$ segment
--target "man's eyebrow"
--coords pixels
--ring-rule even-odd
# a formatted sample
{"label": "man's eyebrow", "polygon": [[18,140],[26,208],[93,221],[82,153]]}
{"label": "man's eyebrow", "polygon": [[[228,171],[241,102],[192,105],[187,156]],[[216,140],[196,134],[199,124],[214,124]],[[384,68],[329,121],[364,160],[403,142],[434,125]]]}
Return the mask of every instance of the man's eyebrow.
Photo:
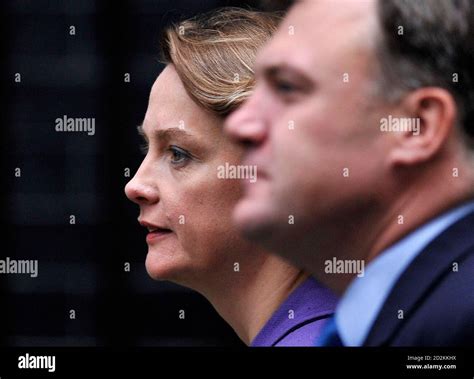
{"label": "man's eyebrow", "polygon": [[314,85],[312,78],[311,78],[301,70],[299,68],[291,66],[286,63],[278,64],[280,63],[273,63],[262,67],[262,76],[265,78],[272,79],[277,77],[282,74],[288,73],[292,75],[296,79],[303,81],[310,86]]}

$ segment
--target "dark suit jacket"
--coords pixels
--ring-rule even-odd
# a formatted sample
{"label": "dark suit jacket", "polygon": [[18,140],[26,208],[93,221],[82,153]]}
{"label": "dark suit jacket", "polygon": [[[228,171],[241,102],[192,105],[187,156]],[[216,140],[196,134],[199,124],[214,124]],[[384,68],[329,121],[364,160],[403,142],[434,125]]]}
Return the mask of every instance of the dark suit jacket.
{"label": "dark suit jacket", "polygon": [[[451,226],[434,240],[418,255],[401,276],[390,293],[365,341],[364,346],[474,346],[474,211]],[[399,318],[399,311],[403,311],[403,319]]]}

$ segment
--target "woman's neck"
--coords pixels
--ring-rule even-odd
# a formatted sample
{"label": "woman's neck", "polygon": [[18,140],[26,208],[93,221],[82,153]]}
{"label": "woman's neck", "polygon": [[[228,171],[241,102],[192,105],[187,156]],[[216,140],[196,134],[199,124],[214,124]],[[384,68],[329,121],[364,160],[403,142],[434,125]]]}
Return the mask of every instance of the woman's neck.
{"label": "woman's neck", "polygon": [[[213,283],[212,289],[204,294],[224,320],[230,325],[245,344],[250,345],[253,340],[266,323],[287,298],[293,290],[308,278],[308,274],[290,265],[278,257],[267,253],[262,253],[262,260],[252,260],[252,267],[247,267],[234,275],[222,275],[219,279],[220,283]],[[255,265],[255,261],[260,262]]]}

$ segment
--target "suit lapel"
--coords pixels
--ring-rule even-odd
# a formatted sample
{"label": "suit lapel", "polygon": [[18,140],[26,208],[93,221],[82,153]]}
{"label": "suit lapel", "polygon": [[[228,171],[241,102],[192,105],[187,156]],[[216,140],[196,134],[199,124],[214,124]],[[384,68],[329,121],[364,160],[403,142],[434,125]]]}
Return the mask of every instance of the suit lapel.
{"label": "suit lapel", "polygon": [[[474,246],[474,211],[451,226],[428,245],[414,260],[402,274],[390,293],[369,333],[364,345],[369,346],[387,345],[414,311],[436,284],[443,276],[452,271],[453,263],[461,259],[464,255],[469,253],[469,248]],[[399,311],[403,311],[403,319],[399,319]]]}

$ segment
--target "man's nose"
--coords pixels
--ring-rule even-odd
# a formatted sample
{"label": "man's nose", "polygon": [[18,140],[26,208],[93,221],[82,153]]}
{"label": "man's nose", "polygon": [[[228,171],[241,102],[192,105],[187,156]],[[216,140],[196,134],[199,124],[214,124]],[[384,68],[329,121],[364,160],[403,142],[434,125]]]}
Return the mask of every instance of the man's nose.
{"label": "man's nose", "polygon": [[253,96],[239,108],[229,116],[225,124],[225,131],[233,140],[239,143],[247,145],[258,145],[262,143],[266,137],[267,132],[260,107],[258,99]]}

